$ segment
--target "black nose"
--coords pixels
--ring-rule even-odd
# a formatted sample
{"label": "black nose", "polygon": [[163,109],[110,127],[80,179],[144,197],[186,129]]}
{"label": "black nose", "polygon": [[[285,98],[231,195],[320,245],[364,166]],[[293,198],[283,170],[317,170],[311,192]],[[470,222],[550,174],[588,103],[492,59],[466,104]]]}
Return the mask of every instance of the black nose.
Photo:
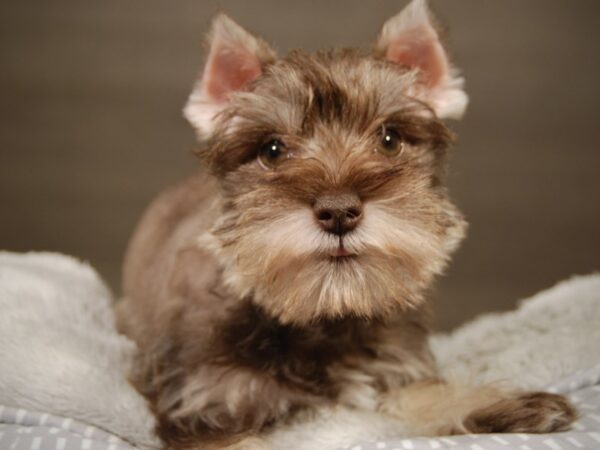
{"label": "black nose", "polygon": [[318,198],[313,207],[315,216],[322,228],[326,231],[340,236],[354,229],[362,218],[362,205],[359,197],[355,194],[345,193],[346,194],[324,195]]}

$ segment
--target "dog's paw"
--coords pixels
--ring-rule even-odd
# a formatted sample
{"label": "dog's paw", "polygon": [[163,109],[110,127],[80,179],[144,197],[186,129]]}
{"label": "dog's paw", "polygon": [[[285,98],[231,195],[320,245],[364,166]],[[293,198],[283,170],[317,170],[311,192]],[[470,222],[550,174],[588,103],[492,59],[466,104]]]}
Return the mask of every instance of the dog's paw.
{"label": "dog's paw", "polygon": [[565,429],[577,418],[578,414],[576,410],[564,396],[542,392],[532,392],[497,401],[489,406],[476,410],[467,416],[464,422],[465,428],[471,433],[500,433],[511,432],[534,433],[546,433]]}

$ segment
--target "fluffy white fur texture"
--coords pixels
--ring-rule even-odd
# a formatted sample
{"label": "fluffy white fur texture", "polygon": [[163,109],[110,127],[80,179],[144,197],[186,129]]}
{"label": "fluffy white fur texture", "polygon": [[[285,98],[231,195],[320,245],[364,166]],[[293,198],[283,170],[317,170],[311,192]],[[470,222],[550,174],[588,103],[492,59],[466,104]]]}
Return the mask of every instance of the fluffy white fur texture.
{"label": "fluffy white fur texture", "polygon": [[[153,421],[143,399],[128,384],[125,376],[134,347],[130,340],[116,334],[111,308],[111,295],[94,271],[87,265],[63,255],[44,253],[19,254],[0,252],[0,397],[0,404],[75,418],[107,430],[146,450],[158,445],[151,433]],[[480,382],[506,380],[517,387],[538,388],[578,371],[595,366],[600,360],[600,274],[570,279],[525,301],[517,311],[485,316],[465,325],[450,335],[433,337],[432,344],[444,375],[460,381]],[[326,408],[278,429],[267,437],[275,449],[336,449],[353,442],[411,435],[400,423],[376,414],[341,408]]]}

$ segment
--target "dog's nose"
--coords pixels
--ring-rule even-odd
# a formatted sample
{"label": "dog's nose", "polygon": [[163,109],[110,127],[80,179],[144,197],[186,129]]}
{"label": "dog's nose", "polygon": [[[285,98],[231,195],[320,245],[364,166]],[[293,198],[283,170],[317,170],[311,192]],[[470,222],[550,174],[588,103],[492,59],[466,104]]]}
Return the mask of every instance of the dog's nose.
{"label": "dog's nose", "polygon": [[315,216],[322,228],[326,231],[340,236],[354,229],[362,217],[362,205],[360,199],[356,194],[346,193],[334,195],[324,195],[319,197],[316,201],[313,208]]}

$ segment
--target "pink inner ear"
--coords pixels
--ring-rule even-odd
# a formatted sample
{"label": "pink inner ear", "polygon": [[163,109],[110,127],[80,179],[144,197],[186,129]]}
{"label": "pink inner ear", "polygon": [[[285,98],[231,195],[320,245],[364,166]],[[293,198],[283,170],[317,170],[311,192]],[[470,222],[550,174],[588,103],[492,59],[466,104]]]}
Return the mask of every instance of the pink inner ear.
{"label": "pink inner ear", "polygon": [[439,86],[443,81],[449,69],[447,60],[443,49],[435,36],[424,36],[424,30],[420,29],[414,29],[409,33],[403,34],[401,38],[390,43],[386,52],[386,59],[403,66],[420,69],[421,75],[421,80],[427,87],[432,88]]}
{"label": "pink inner ear", "polygon": [[234,49],[223,47],[212,51],[204,77],[204,90],[207,95],[217,103],[225,102],[230,94],[240,90],[258,77],[261,73],[261,66],[256,56],[242,48],[238,49]]}

